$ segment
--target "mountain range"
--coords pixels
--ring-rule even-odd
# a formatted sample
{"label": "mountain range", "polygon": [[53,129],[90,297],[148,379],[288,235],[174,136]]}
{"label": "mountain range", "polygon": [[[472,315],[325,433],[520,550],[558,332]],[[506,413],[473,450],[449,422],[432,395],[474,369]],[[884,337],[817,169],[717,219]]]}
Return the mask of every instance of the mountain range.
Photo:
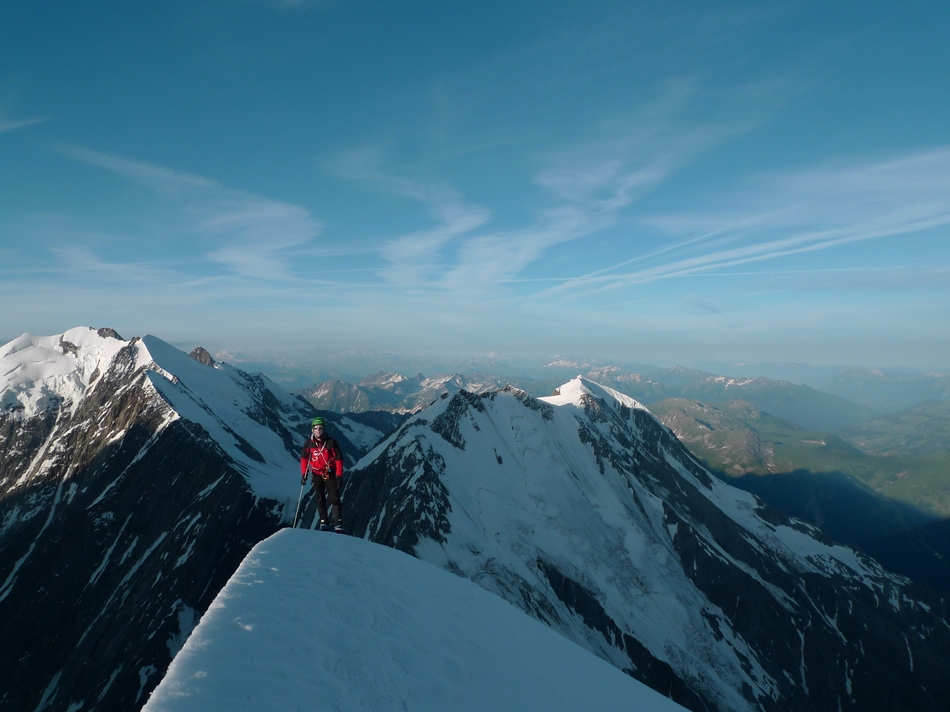
{"label": "mountain range", "polygon": [[386,411],[401,414],[408,414],[422,409],[446,392],[454,393],[464,389],[474,392],[481,392],[502,387],[507,384],[500,377],[475,374],[465,377],[458,374],[446,374],[429,377],[419,374],[409,377],[397,373],[381,372],[365,377],[355,384],[335,379],[328,380],[295,392],[318,408],[341,413],[376,411]]}
{"label": "mountain range", "polygon": [[668,399],[650,405],[651,410],[699,457],[715,469],[731,476],[789,473],[797,470],[840,473],[858,480],[884,496],[909,503],[934,516],[950,516],[950,492],[947,487],[946,474],[950,468],[950,401],[928,401],[901,412],[880,417],[834,431],[803,428],[792,422],[775,417],[742,400],[714,403],[685,399]]}
{"label": "mountain range", "polygon": [[[653,414],[628,395],[578,377],[541,399],[513,387],[447,393],[407,418],[381,412],[330,416],[347,460],[343,507],[349,530],[474,582],[603,660],[691,710],[940,710],[950,698],[950,631],[946,598],[887,571],[876,562],[714,477]],[[80,327],[52,337],[23,336],[0,348],[0,555],[0,705],[15,710],[139,709],[212,603],[255,545],[294,521],[301,493],[297,456],[316,409],[264,377],[213,360],[203,349],[187,355],[153,336],[124,340],[112,330]]]}
{"label": "mountain range", "polygon": [[412,418],[362,460],[349,483],[345,500],[355,534],[411,553],[479,584],[692,710],[942,709],[950,692],[942,678],[950,669],[944,653],[946,601],[886,571],[870,558],[825,539],[818,529],[789,518],[753,497],[714,478],[653,415],[631,398],[580,377],[562,387],[554,397],[538,399],[511,387],[478,395],[464,391],[445,397]]}
{"label": "mountain range", "polygon": [[[817,391],[807,386],[763,378],[733,378],[677,367],[648,375],[629,372],[614,366],[595,368],[584,374],[586,378],[623,392],[648,405],[668,398],[683,398],[716,402],[741,399],[774,416],[793,421],[802,427],[828,430],[855,424],[875,416],[876,411],[840,397]],[[335,378],[296,392],[316,407],[339,412],[359,412],[369,410],[383,410],[405,413],[417,412],[444,393],[455,393],[462,389],[478,393],[513,385],[536,397],[549,395],[562,381],[480,374],[466,376],[456,373],[426,377],[422,373],[410,378],[396,373],[381,372],[353,384]]]}
{"label": "mountain range", "polygon": [[950,374],[942,371],[910,372],[903,370],[868,368],[847,368],[840,371],[822,388],[826,391],[872,408],[882,413],[893,413],[927,400],[950,400]]}

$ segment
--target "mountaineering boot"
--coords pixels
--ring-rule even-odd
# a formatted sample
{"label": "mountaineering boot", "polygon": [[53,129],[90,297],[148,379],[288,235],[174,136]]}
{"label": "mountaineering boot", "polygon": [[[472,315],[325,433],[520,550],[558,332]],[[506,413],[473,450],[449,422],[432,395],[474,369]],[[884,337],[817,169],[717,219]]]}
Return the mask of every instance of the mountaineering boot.
{"label": "mountaineering boot", "polygon": [[334,531],[337,533],[341,534],[345,534],[344,528],[343,528],[342,524],[339,524],[335,526]]}
{"label": "mountaineering boot", "polygon": [[320,520],[319,525],[319,529],[322,531],[329,531],[330,527],[329,526],[325,520]]}

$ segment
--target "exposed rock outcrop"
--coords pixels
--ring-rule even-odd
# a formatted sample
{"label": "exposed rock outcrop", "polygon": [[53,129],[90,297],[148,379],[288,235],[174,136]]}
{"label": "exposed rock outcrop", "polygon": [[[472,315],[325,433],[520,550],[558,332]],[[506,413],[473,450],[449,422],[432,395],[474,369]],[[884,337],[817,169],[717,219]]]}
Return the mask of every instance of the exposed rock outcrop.
{"label": "exposed rock outcrop", "polygon": [[190,354],[190,356],[202,364],[210,366],[215,366],[215,362],[211,355],[207,350],[200,346],[197,346]]}

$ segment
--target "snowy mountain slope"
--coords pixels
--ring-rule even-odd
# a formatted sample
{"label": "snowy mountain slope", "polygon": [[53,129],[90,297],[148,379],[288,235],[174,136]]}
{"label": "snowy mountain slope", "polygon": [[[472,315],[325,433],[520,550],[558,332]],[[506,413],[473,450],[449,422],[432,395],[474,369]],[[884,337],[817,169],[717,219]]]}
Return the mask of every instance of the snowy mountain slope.
{"label": "snowy mountain slope", "polygon": [[[82,701],[86,709],[127,710],[140,706],[197,619],[252,546],[292,519],[299,491],[298,455],[314,409],[263,378],[223,364],[205,365],[152,336],[123,341],[112,332],[80,327],[52,337],[25,335],[0,348],[0,641],[0,709],[65,709]],[[368,444],[383,435],[355,422],[351,435]],[[347,440],[344,449],[351,457],[363,450]]]}
{"label": "snowy mountain slope", "polygon": [[375,712],[379,710],[539,710],[577,709],[670,712],[683,709],[471,583],[394,550],[349,537],[286,529],[255,546],[222,590],[145,706],[146,712],[180,712],[216,709],[294,710],[331,709],[341,712]]}
{"label": "snowy mountain slope", "polygon": [[944,709],[950,694],[950,633],[944,600],[887,573],[874,561],[824,540],[818,531],[767,508],[760,501],[711,477],[665,427],[633,399],[588,381],[576,378],[552,398],[534,399],[515,389],[475,395],[463,391],[422,411],[366,456],[351,475],[345,497],[351,529],[361,536],[405,551],[479,583],[623,670],[694,710]]}
{"label": "snowy mountain slope", "polygon": [[[281,475],[299,450],[292,433],[303,425],[310,410],[260,375],[252,376],[225,364],[212,368],[200,363],[152,335],[126,342],[98,336],[94,330],[80,327],[57,337],[35,337],[24,335],[0,351],[0,384],[5,412],[25,420],[53,407],[75,417],[87,397],[94,398],[102,388],[108,388],[117,369],[138,379],[125,387],[142,387],[147,394],[160,396],[165,403],[162,429],[180,418],[200,425],[242,472],[257,495],[275,498],[291,498],[296,494]],[[18,486],[43,473],[29,469],[20,475]],[[109,436],[118,440],[125,432],[120,429]],[[107,423],[99,423],[99,432],[108,427]]]}
{"label": "snowy mountain slope", "polygon": [[330,379],[300,390],[296,392],[317,408],[343,413],[348,412],[364,412],[370,410],[370,403],[368,395],[357,386],[337,379]]}

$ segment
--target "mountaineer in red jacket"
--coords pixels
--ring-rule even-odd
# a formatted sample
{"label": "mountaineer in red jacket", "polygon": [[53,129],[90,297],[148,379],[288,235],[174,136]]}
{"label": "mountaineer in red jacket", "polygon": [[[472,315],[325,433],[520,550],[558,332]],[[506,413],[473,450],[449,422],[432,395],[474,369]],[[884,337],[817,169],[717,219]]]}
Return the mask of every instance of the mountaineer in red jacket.
{"label": "mountaineer in red jacket", "polygon": [[312,422],[312,437],[307,440],[301,452],[301,484],[305,485],[308,475],[312,475],[313,487],[320,519],[319,524],[321,530],[328,530],[327,513],[327,495],[333,509],[335,532],[344,533],[339,492],[343,474],[343,464],[342,455],[338,445],[334,439],[326,436],[326,423],[323,417],[315,417]]}

